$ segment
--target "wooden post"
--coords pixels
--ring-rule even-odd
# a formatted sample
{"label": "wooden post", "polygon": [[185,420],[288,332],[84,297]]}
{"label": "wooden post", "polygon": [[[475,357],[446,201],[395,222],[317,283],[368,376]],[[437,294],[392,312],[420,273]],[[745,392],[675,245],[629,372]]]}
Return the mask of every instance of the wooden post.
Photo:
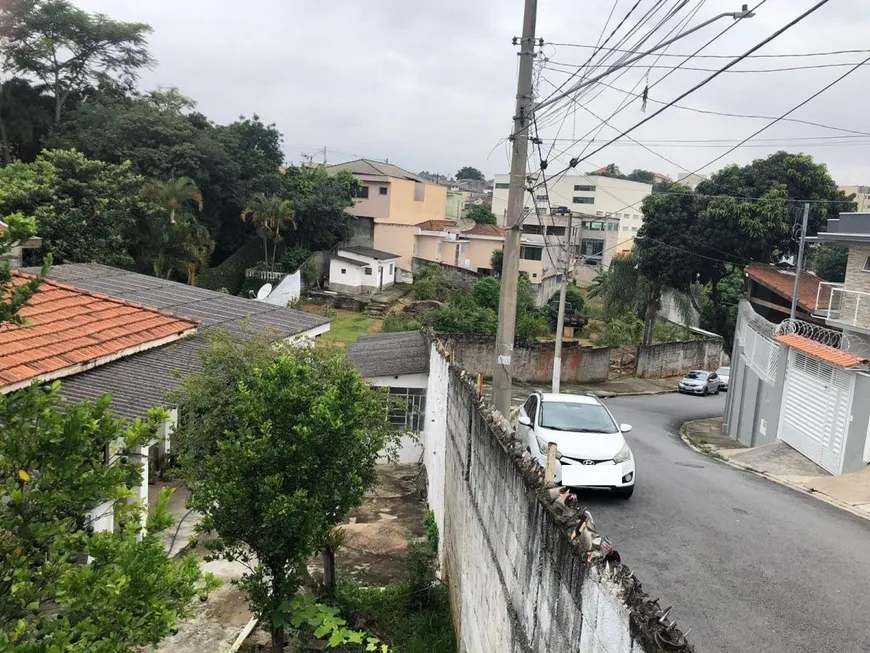
{"label": "wooden post", "polygon": [[544,481],[546,486],[555,482],[555,471],[557,447],[556,443],[550,442],[547,447],[547,453],[545,470]]}

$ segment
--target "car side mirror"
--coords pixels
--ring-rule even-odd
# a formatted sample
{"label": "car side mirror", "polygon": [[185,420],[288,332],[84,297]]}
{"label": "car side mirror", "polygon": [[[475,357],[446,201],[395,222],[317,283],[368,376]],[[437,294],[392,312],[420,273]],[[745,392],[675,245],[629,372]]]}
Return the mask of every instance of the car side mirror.
{"label": "car side mirror", "polygon": [[525,415],[519,415],[517,419],[517,420],[520,425],[527,426],[527,427],[531,426],[531,421],[529,417]]}
{"label": "car side mirror", "polygon": [[623,433],[627,433],[632,431],[632,425],[628,424],[620,424],[620,431]]}

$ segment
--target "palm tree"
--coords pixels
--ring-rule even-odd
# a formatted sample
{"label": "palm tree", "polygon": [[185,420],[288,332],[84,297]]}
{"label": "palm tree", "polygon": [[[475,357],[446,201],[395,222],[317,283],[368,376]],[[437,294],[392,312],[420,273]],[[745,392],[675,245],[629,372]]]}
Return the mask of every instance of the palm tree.
{"label": "palm tree", "polygon": [[[277,249],[282,233],[288,224],[297,229],[291,202],[276,196],[268,196],[262,193],[256,193],[249,201],[246,207],[240,215],[243,220],[250,219],[254,224],[258,233],[264,242],[264,256],[267,266],[274,270]],[[271,262],[269,254],[269,242],[272,242]]]}
{"label": "palm tree", "polygon": [[196,277],[199,269],[208,263],[210,256],[214,249],[215,243],[210,234],[209,230],[190,216],[185,221],[177,226],[179,243],[179,264],[185,268],[188,284],[192,286],[196,285]]}
{"label": "palm tree", "polygon": [[203,197],[195,182],[189,177],[183,176],[164,182],[153,180],[147,182],[141,191],[144,199],[157,205],[169,212],[169,223],[173,226],[176,222],[176,214],[185,210],[189,202],[194,202],[200,211],[203,209]]}

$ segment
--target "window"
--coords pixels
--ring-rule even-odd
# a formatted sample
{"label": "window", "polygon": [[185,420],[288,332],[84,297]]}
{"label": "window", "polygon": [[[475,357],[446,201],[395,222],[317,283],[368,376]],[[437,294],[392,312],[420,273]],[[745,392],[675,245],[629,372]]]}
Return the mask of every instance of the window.
{"label": "window", "polygon": [[369,186],[363,186],[357,190],[356,197],[360,199],[369,199]]}
{"label": "window", "polygon": [[364,270],[364,274],[367,276],[371,276],[373,273],[372,268],[368,267],[367,266]]}
{"label": "window", "polygon": [[603,216],[603,212],[601,211],[596,211],[596,215],[599,216]]}
{"label": "window", "polygon": [[869,256],[866,260],[862,269],[862,271],[869,272],[870,272],[870,258]]}
{"label": "window", "polygon": [[422,431],[425,424],[426,390],[421,388],[390,388],[389,392],[390,396],[399,399],[404,405],[400,407],[391,414],[390,419],[392,426],[401,430]]}
{"label": "window", "polygon": [[385,186],[381,186],[379,189],[379,194],[382,195],[387,195],[388,193],[388,188]]}
{"label": "window", "polygon": [[636,227],[632,227],[632,232],[637,232],[638,230],[638,228]]}
{"label": "window", "polygon": [[344,275],[347,273],[346,269],[344,268],[341,269],[341,274]]}
{"label": "window", "polygon": [[606,212],[605,215],[605,217],[610,217],[612,216],[612,212]]}
{"label": "window", "polygon": [[589,192],[594,192],[595,190],[595,186],[593,185],[574,185],[574,191]]}
{"label": "window", "polygon": [[524,224],[522,228],[522,232],[528,234],[543,235],[543,227],[540,225],[528,224]]}
{"label": "window", "polygon": [[557,227],[548,227],[547,231],[549,235],[558,236],[564,236],[566,232],[566,227]]}
{"label": "window", "polygon": [[417,255],[418,251],[418,246],[416,240],[413,244],[412,251],[412,255],[415,256]]}
{"label": "window", "polygon": [[541,247],[521,246],[520,258],[526,260],[541,261],[543,251]]}
{"label": "window", "polygon": [[391,264],[389,266],[389,274],[392,275],[394,274],[394,266],[395,265]]}
{"label": "window", "polygon": [[540,422],[542,427],[561,431],[586,432],[613,434],[619,433],[619,429],[605,407],[600,404],[572,402],[548,401],[542,404]]}
{"label": "window", "polygon": [[496,183],[495,186],[496,189],[509,189],[510,185],[509,183]]}
{"label": "window", "polygon": [[638,220],[640,219],[640,216],[636,214],[633,217],[633,219]]}
{"label": "window", "polygon": [[539,194],[535,196],[536,201],[547,202],[549,201],[548,195],[546,194]]}
{"label": "window", "polygon": [[623,226],[621,230],[625,232],[629,230],[629,227],[627,226]]}
{"label": "window", "polygon": [[536,423],[537,403],[537,398],[534,394],[526,402],[523,407],[523,409],[533,425]]}
{"label": "window", "polygon": [[573,204],[594,204],[594,198],[590,197],[580,197],[576,196],[572,198]]}
{"label": "window", "polygon": [[425,183],[415,181],[414,192],[414,202],[420,202],[424,201],[425,197]]}

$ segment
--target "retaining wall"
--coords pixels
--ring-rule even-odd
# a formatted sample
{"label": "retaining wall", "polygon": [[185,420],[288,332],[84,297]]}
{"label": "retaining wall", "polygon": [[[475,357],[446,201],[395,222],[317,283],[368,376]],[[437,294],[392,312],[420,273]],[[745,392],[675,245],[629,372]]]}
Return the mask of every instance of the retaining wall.
{"label": "retaining wall", "polygon": [[723,359],[723,342],[721,338],[712,339],[665,343],[647,346],[638,346],[635,376],[642,378],[663,378],[682,375],[694,369],[716,370],[721,364]]}
{"label": "retaining wall", "polygon": [[[499,415],[479,401],[467,375],[456,366],[449,366],[433,346],[429,381],[424,460],[428,479],[428,500],[440,529],[440,553],[443,578],[447,584],[460,653],[552,653],[572,651],[587,653],[661,653],[666,650],[689,653],[693,651],[676,628],[666,633],[655,604],[648,601],[637,580],[612,552],[608,562],[587,559],[587,549],[570,540],[579,512],[558,513],[544,491],[537,471],[512,453],[510,435]],[[679,641],[681,645],[666,649],[656,643],[656,637]]]}
{"label": "retaining wall", "polygon": [[[603,382],[608,379],[611,352],[609,348],[597,348],[582,345],[576,342],[565,342],[562,349],[561,372],[562,383],[594,383]],[[482,374],[488,378],[492,378],[495,361],[495,337],[486,335],[468,335],[452,334],[446,341],[454,353],[455,361],[471,374]],[[529,347],[515,347],[512,356],[512,371],[514,377],[527,383],[551,383],[555,348],[554,342],[541,342]]]}

